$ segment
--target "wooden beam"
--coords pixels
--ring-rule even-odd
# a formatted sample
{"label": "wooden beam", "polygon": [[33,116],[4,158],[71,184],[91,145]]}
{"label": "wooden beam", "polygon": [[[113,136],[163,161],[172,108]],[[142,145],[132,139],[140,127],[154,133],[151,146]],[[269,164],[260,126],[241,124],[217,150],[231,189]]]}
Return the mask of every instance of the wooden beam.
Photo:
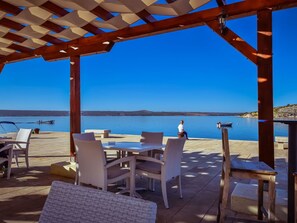
{"label": "wooden beam", "polygon": [[216,0],[217,3],[219,7],[223,7],[222,6],[226,5],[226,1],[224,0]]}
{"label": "wooden beam", "polygon": [[274,139],[273,116],[273,83],[272,60],[272,14],[271,10],[268,9],[257,12],[257,32],[258,41],[257,39],[258,51],[258,106],[258,116],[259,122],[258,126],[259,130],[258,132],[259,136],[259,160],[265,162],[274,169]]}
{"label": "wooden beam", "polygon": [[141,11],[137,13],[136,12],[137,16],[138,16],[145,22],[149,24],[150,23],[156,22],[157,21],[150,13],[145,10],[143,10]]}
{"label": "wooden beam", "polygon": [[2,72],[5,65],[4,63],[0,63],[0,75],[1,73]]}
{"label": "wooden beam", "polygon": [[44,23],[39,26],[41,26],[57,33],[61,32],[66,29],[61,26],[54,23],[50,21],[47,21],[45,22]]}
{"label": "wooden beam", "polygon": [[61,7],[49,1],[46,1],[45,3],[40,6],[42,8],[50,12],[52,12],[52,13],[61,17],[64,16],[69,13],[68,11]]}
{"label": "wooden beam", "polygon": [[84,29],[89,32],[95,35],[100,34],[106,33],[104,31],[89,23],[88,24],[81,27],[83,29]]}
{"label": "wooden beam", "polygon": [[53,44],[59,44],[64,43],[63,41],[53,36],[49,35],[46,35],[40,38],[40,39]]}
{"label": "wooden beam", "polygon": [[257,64],[257,51],[250,45],[235,33],[227,27],[224,28],[224,31],[222,31],[220,25],[218,21],[211,21],[206,23],[209,27],[225,40],[231,45],[245,56],[254,63]]}
{"label": "wooden beam", "polygon": [[115,43],[110,43],[108,44],[98,44],[90,45],[80,48],[76,49],[76,50],[72,48],[71,47],[60,52],[56,52],[51,54],[45,54],[41,56],[47,61],[51,61],[68,58],[72,56],[78,56],[78,55],[82,56],[90,54],[96,54],[109,52],[112,48],[114,44]]}
{"label": "wooden beam", "polygon": [[[45,46],[35,50],[34,54],[38,55],[57,52],[74,44],[81,47],[107,41],[113,42],[117,42],[164,33],[172,31],[180,30],[204,25],[205,23],[216,20],[222,12],[221,8],[214,8],[196,12],[177,17],[155,22],[152,24],[146,24],[134,27],[130,27],[115,31],[94,36],[82,38],[51,46]],[[228,16],[226,20],[229,20],[252,15],[256,15],[257,11],[269,8],[272,10],[278,10],[290,7],[297,7],[297,0],[260,0],[262,1],[254,0],[245,0],[247,1],[238,2],[233,4],[225,5],[224,9]],[[18,60],[17,56],[9,57]],[[6,59],[9,63],[14,61]],[[4,59],[0,59],[0,64]],[[23,54],[22,57],[24,59]]]}
{"label": "wooden beam", "polygon": [[75,156],[75,149],[72,134],[75,133],[81,133],[81,117],[80,96],[80,56],[71,56],[70,59],[70,154],[71,156]]}
{"label": "wooden beam", "polygon": [[23,42],[27,40],[28,39],[22,36],[17,35],[13,33],[7,33],[3,36],[1,37],[7,39],[14,41],[15,42],[23,43],[21,42]]}
{"label": "wooden beam", "polygon": [[24,25],[18,23],[13,21],[6,18],[2,18],[1,20],[0,18],[0,25],[5,27],[19,31],[25,27]]}
{"label": "wooden beam", "polygon": [[[202,11],[181,16],[160,21],[156,22],[152,24],[146,24],[135,27],[131,27],[108,33],[106,33],[103,35],[98,35],[90,37],[82,38],[65,43],[48,47],[42,47],[36,51],[49,52],[55,52],[65,48],[69,45],[74,44],[81,46],[93,44],[100,42],[109,41],[117,42],[143,37],[173,31],[204,25],[206,22],[216,20],[221,13],[221,8],[214,8]],[[257,8],[261,9],[265,9],[268,7],[272,8],[278,6],[276,10],[280,8],[280,5],[284,6],[286,3],[292,6],[292,2],[296,3],[297,7],[297,0],[279,0],[269,1],[265,0],[261,1],[256,1],[258,7],[253,7],[255,0],[246,0],[246,1],[224,6],[228,14],[228,19],[237,18],[241,15],[244,17],[248,14],[256,14]]]}
{"label": "wooden beam", "polygon": [[[69,12],[63,8],[51,2],[48,1],[46,2],[40,6],[42,8],[53,13],[54,14],[61,17],[67,15]],[[80,27],[95,35],[104,33],[104,32],[95,26],[89,23],[88,24],[82,27]]]}
{"label": "wooden beam", "polygon": [[23,10],[18,7],[8,3],[9,2],[1,1],[0,8],[0,10],[6,12],[10,14],[16,15],[20,13]]}
{"label": "wooden beam", "polygon": [[22,45],[12,44],[7,48],[9,48],[23,53],[30,52],[34,51],[33,50],[29,48],[21,46]]}
{"label": "wooden beam", "polygon": [[99,6],[98,6],[92,10],[91,9],[91,13],[95,14],[97,16],[105,21],[106,21],[114,17],[110,12]]}

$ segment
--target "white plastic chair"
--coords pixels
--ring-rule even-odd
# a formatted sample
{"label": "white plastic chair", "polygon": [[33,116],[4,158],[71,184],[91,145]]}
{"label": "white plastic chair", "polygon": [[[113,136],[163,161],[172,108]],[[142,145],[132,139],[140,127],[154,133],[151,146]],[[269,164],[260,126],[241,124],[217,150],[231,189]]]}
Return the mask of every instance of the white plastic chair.
{"label": "white plastic chair", "polygon": [[74,133],[72,134],[73,138],[74,141],[79,140],[83,140],[92,141],[96,140],[95,137],[94,133],[92,132],[88,133]]}
{"label": "white plastic chair", "polygon": [[32,129],[22,129],[22,128],[18,131],[15,142],[14,140],[10,142],[14,144],[13,149],[13,155],[15,158],[17,166],[19,167],[18,158],[18,157],[20,154],[24,154],[25,156],[26,166],[28,170],[29,166],[29,160],[28,156],[30,139],[32,131]]}
{"label": "white plastic chair", "polygon": [[163,132],[142,132],[140,142],[147,143],[162,144],[163,140]]}
{"label": "white plastic chair", "polygon": [[[163,142],[163,132],[148,132],[144,131],[141,133],[141,137],[140,142],[145,143],[162,144]],[[161,150],[154,150],[152,151],[139,153],[139,155],[146,156],[156,157],[157,159],[157,155],[159,160],[162,153],[163,155],[163,150],[159,149]],[[148,184],[148,188],[153,191],[155,191],[155,187],[154,186],[155,184],[153,179],[149,179]]]}
{"label": "white plastic chair", "polygon": [[[90,133],[73,133],[72,135],[74,142],[75,145],[76,140],[81,140],[92,141],[96,140],[95,138],[95,134],[92,132],[88,132]],[[76,169],[75,184],[76,186],[78,184],[78,180],[79,176],[78,175],[79,170],[78,169],[79,167],[77,161],[76,163]],[[76,153],[76,157],[77,159],[77,155]]]}
{"label": "white plastic chair", "polygon": [[182,199],[181,179],[181,164],[182,154],[185,142],[185,139],[168,139],[164,153],[163,159],[161,160],[155,158],[143,156],[136,156],[136,160],[143,160],[147,162],[142,162],[136,165],[136,174],[142,176],[154,179],[160,180],[161,182],[162,193],[164,202],[166,208],[169,208],[167,196],[166,182],[177,177],[180,196]]}
{"label": "white plastic chair", "polygon": [[4,151],[8,150],[8,156],[6,157],[0,157],[0,164],[3,163],[8,162],[7,177],[8,180],[10,177],[11,171],[11,167],[13,152],[13,144],[6,144],[5,146],[0,149],[0,152],[4,152]]}
{"label": "white plastic chair", "polygon": [[[128,187],[130,187],[130,197],[135,195],[135,156],[126,157],[119,159],[113,161],[109,163],[107,163],[103,148],[100,140],[96,141],[75,140],[75,146],[77,155],[78,171],[78,184],[87,184],[98,187],[106,192],[108,184],[117,182],[124,179],[130,179],[130,181],[127,181]],[[129,168],[123,168],[118,164],[129,162]]]}

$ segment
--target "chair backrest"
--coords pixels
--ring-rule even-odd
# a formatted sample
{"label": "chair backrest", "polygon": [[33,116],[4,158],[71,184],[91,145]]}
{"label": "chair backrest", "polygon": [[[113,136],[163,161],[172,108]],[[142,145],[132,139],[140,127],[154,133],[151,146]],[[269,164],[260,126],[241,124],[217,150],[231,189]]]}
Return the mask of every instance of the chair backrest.
{"label": "chair backrest", "polygon": [[32,131],[32,129],[25,129],[21,128],[18,132],[16,137],[16,141],[20,141],[25,142],[27,143],[21,143],[17,144],[20,146],[18,148],[24,149],[28,149],[29,148],[29,144]]}
{"label": "chair backrest", "polygon": [[163,160],[165,164],[162,168],[162,174],[165,174],[165,179],[168,180],[173,177],[180,175],[181,171],[181,162],[183,150],[185,142],[185,138],[177,138],[173,139],[168,139],[164,153],[164,156]]}
{"label": "chair backrest", "polygon": [[96,140],[95,137],[94,133],[92,132],[88,133],[74,133],[72,134],[74,142],[76,140],[83,140],[92,141]]}
{"label": "chair backrest", "polygon": [[140,142],[147,143],[149,143],[162,144],[163,140],[163,132],[142,132]]}
{"label": "chair backrest", "polygon": [[230,154],[229,145],[228,130],[227,128],[223,128],[221,129],[222,133],[222,142],[223,162],[222,167],[224,168],[224,172],[229,175],[230,174],[231,166]]}
{"label": "chair backrest", "polygon": [[81,183],[90,184],[94,186],[102,188],[107,181],[107,172],[105,167],[106,163],[106,160],[102,145],[100,140],[96,141],[79,140],[75,140],[75,144],[77,152],[77,159],[79,167],[78,169],[79,181]]}
{"label": "chair backrest", "polygon": [[133,197],[116,194],[110,192],[98,190],[92,188],[79,186],[59,181],[54,181],[52,185],[39,219],[39,223],[58,222],[56,223],[69,222],[85,222],[94,223],[98,222],[103,223],[115,222],[128,223],[132,222],[145,223],[154,223],[156,220],[157,205],[153,202]]}
{"label": "chair backrest", "polygon": [[77,150],[75,142],[78,140],[81,140],[92,141],[96,140],[95,137],[94,133],[92,132],[88,133],[73,133],[72,136],[74,141],[76,153],[77,156]]}

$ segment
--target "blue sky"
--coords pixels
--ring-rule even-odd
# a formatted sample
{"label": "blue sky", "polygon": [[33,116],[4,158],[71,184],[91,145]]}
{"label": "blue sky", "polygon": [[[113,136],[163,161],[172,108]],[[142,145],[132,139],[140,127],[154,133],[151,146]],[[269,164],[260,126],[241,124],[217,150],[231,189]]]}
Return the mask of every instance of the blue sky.
{"label": "blue sky", "polygon": [[[205,111],[238,112],[253,111],[257,110],[257,67],[206,26],[118,43],[114,47],[109,53],[81,57],[81,104],[82,110],[140,110],[144,109],[155,111]],[[0,75],[1,99],[0,109],[30,110],[69,110],[69,88],[70,64],[68,59],[54,62],[47,62],[40,58],[6,65]],[[297,8],[273,12],[273,62],[274,106],[278,106],[297,103],[297,76],[296,72],[297,32]],[[226,22],[227,26],[256,48],[256,16]]]}

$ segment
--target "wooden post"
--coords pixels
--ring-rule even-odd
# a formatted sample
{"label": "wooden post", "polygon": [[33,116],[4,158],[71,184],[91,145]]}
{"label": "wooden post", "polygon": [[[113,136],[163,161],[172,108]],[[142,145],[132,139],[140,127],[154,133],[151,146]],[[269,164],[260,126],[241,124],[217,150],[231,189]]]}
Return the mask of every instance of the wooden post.
{"label": "wooden post", "polygon": [[4,63],[0,63],[0,75],[5,65]]}
{"label": "wooden post", "polygon": [[258,92],[258,115],[259,121],[258,125],[259,133],[258,137],[259,139],[259,159],[274,168],[274,140],[273,115],[273,84],[272,61],[272,14],[271,10],[267,9],[266,10],[258,11],[257,14],[257,21],[258,31],[257,35],[258,39]]}
{"label": "wooden post", "polygon": [[80,133],[81,131],[81,117],[80,96],[80,56],[71,56],[70,59],[70,154],[71,156],[75,156],[75,149],[73,140],[72,135],[72,133]]}

